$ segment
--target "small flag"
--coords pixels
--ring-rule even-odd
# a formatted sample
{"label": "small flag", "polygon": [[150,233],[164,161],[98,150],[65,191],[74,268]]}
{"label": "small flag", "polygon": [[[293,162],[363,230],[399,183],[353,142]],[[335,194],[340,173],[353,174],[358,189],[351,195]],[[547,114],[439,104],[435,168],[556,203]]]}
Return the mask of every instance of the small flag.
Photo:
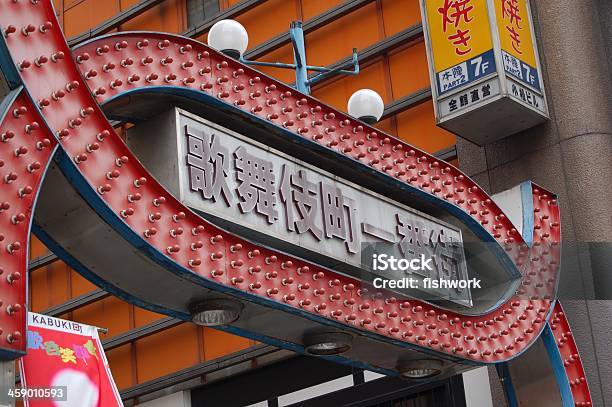
{"label": "small flag", "polygon": [[25,407],[108,407],[123,406],[121,399],[113,379],[98,335],[97,328],[92,326],[30,312],[28,316],[27,347],[27,355],[20,359],[20,368]]}

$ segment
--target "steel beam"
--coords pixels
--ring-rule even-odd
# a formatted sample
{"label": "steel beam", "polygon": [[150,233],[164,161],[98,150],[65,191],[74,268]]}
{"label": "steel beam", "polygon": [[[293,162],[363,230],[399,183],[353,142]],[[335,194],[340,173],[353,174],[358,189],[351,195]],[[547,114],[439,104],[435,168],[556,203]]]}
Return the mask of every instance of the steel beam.
{"label": "steel beam", "polygon": [[[422,38],[423,34],[423,29],[421,24],[417,24],[386,38],[366,48],[358,53],[359,61],[365,61],[374,57],[384,54],[397,47]],[[343,69],[348,68],[353,65],[352,56],[348,56],[339,61],[327,66],[328,69]]]}
{"label": "steel beam", "polygon": [[137,3],[133,6],[117,14],[86,32],[73,37],[68,40],[69,46],[73,46],[90,39],[109,32],[117,28],[121,25],[142,14],[148,10],[164,2],[166,0],[145,0]]}
{"label": "steel beam", "polygon": [[[97,36],[105,34],[137,17],[152,8],[164,2],[166,0],[144,0],[121,12],[86,32],[73,37],[68,40],[69,46],[74,46]],[[221,19],[233,18],[265,2],[267,0],[245,0],[225,10],[219,12],[208,18],[202,23],[196,27],[190,28],[182,34],[188,36],[195,37],[208,31],[213,23]]]}
{"label": "steel beam", "polygon": [[212,26],[216,22],[223,19],[233,19],[242,14],[266,2],[268,0],[245,0],[238,3],[231,7],[216,14],[207,19],[196,27],[191,27],[180,35],[187,37],[194,38],[206,33]]}
{"label": "steel beam", "polygon": [[108,350],[116,348],[136,340],[144,338],[165,330],[176,326],[185,322],[171,317],[165,317],[143,326],[129,330],[121,334],[115,336],[102,342],[104,349]]}
{"label": "steel beam", "polygon": [[59,317],[59,316],[75,310],[103,299],[108,298],[110,294],[101,289],[98,289],[74,298],[68,301],[47,309],[41,313],[55,317]]}
{"label": "steel beam", "polygon": [[30,260],[28,267],[28,271],[31,272],[37,269],[41,268],[50,264],[57,260],[58,260],[58,258],[55,254],[51,253],[50,253],[43,255],[35,258],[35,259]]}
{"label": "steel beam", "polygon": [[[355,11],[372,2],[374,0],[350,0],[336,7],[332,8],[321,14],[305,22],[303,26],[304,35],[314,31],[319,28],[339,19]],[[245,53],[245,59],[256,59],[261,57],[272,51],[290,43],[291,39],[289,33],[285,32],[274,37],[260,45]]]}
{"label": "steel beam", "polygon": [[[136,398],[165,389],[172,386],[176,386],[188,381],[199,378],[205,375],[219,372],[225,369],[231,369],[228,375],[233,375],[240,371],[248,370],[252,368],[252,362],[268,363],[290,356],[289,352],[267,345],[257,345],[235,353],[208,361],[199,364],[161,377],[153,380],[130,387],[120,392],[122,400],[127,400]],[[198,383],[187,387],[192,387],[202,383]]]}
{"label": "steel beam", "polygon": [[449,161],[457,158],[457,152],[456,145],[453,145],[446,148],[433,153],[433,155],[442,160]]}
{"label": "steel beam", "polygon": [[385,106],[385,109],[381,118],[381,120],[388,118],[431,99],[432,94],[430,88],[424,88],[410,94],[402,98],[394,100],[393,102]]}

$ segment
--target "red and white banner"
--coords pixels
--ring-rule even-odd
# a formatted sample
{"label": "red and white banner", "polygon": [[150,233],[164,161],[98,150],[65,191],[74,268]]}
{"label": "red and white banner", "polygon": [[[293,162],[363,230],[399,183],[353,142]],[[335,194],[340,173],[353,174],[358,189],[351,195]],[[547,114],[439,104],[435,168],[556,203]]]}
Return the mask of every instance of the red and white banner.
{"label": "red and white banner", "polygon": [[20,359],[20,367],[25,407],[114,407],[123,405],[109,368],[98,334],[96,327],[29,312],[28,317],[27,348],[29,353]]}

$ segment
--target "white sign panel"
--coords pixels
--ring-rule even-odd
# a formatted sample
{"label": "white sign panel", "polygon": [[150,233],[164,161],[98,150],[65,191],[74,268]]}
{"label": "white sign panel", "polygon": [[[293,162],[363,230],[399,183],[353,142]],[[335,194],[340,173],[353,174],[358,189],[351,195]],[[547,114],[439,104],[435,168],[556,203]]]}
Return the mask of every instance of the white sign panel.
{"label": "white sign panel", "polygon": [[[239,228],[243,233],[257,236],[258,241],[269,241],[303,257],[316,259],[341,271],[353,269],[363,277],[363,269],[371,271],[371,254],[364,260],[362,250],[365,243],[380,243],[397,244],[398,255],[408,258],[432,257],[431,270],[402,271],[407,276],[398,276],[399,271],[388,271],[383,277],[390,278],[407,277],[452,280],[468,280],[460,230],[452,226],[341,179],[285,154],[257,143],[229,130],[185,112],[180,112],[177,119],[179,199],[189,207],[217,218],[229,229]],[[441,289],[434,295],[465,305],[471,305],[469,291],[464,289]]]}

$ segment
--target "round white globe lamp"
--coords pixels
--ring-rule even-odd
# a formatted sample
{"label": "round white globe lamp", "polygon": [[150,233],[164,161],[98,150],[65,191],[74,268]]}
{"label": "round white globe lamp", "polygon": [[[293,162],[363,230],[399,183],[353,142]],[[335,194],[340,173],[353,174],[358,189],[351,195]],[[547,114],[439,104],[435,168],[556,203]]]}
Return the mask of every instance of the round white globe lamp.
{"label": "round white globe lamp", "polygon": [[380,95],[376,92],[370,89],[360,89],[351,95],[348,101],[348,114],[368,124],[374,124],[381,118],[384,110],[384,103]]}
{"label": "round white globe lamp", "polygon": [[248,34],[245,28],[237,21],[229,19],[217,21],[211,28],[208,35],[208,45],[217,50],[233,58],[238,59],[246,51],[248,44]]}

